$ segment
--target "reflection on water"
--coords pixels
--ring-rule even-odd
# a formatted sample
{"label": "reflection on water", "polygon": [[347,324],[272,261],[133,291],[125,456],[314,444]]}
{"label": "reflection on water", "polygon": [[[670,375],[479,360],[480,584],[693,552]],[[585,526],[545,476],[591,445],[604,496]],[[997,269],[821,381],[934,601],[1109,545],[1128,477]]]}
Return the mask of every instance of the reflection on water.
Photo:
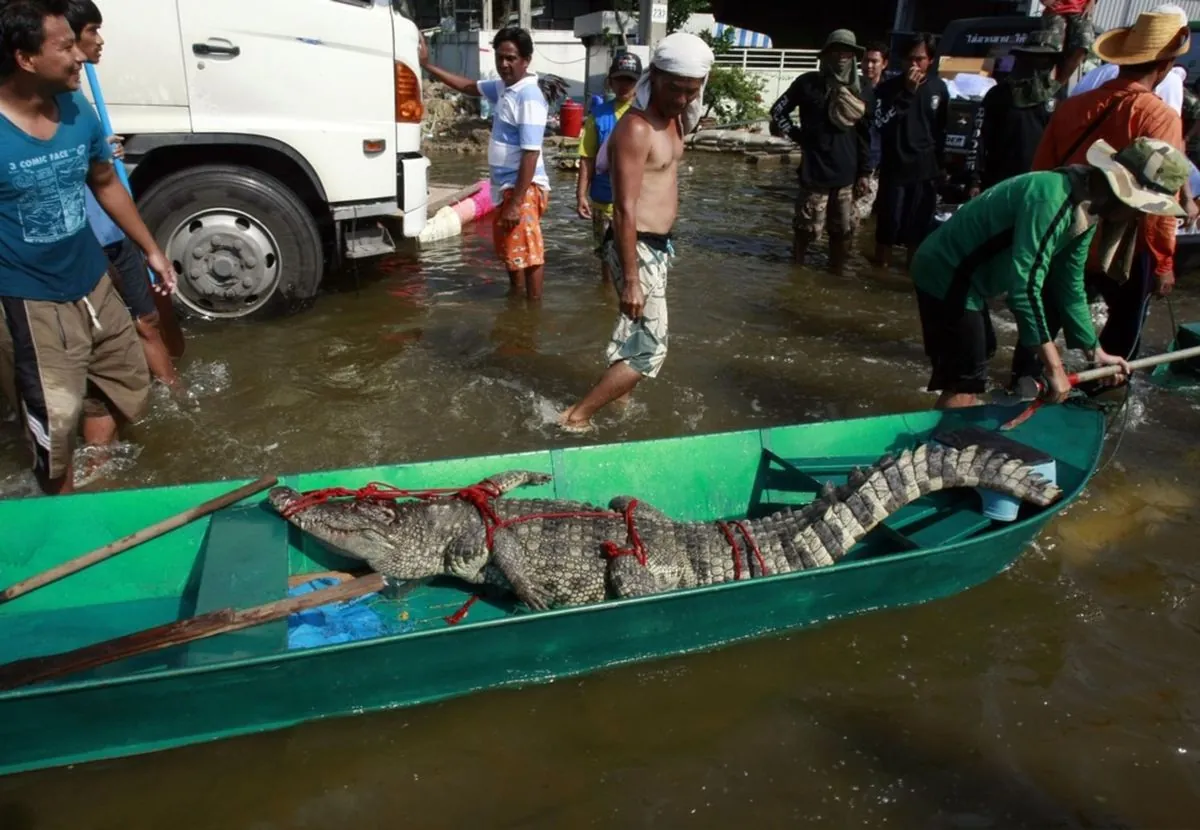
{"label": "reflection on water", "polygon": [[[483,694],[417,709],[342,720],[139,758],[0,779],[0,828],[160,828],[193,816],[190,826],[235,828],[424,827],[724,826],[750,818],[762,826],[962,828],[1192,827],[1198,799],[1200,611],[1198,607],[1196,398],[1139,383],[1117,454],[1087,492],[1010,571],[978,589],[921,608],[882,612],[779,638],[540,687]],[[601,413],[596,436],[562,435],[555,414],[585,392],[598,377],[617,302],[600,283],[588,225],[573,215],[573,181],[556,172],[546,228],[548,259],[545,301],[537,309],[507,298],[507,280],[492,259],[489,222],[467,227],[465,235],[340,274],[314,309],[294,318],[247,325],[192,325],[183,370],[198,394],[198,407],[180,407],[160,394],[148,419],[130,432],[127,462],[112,472],[117,487],[678,435],[915,409],[932,403],[910,285],[902,272],[874,273],[857,256],[845,276],[789,266],[791,168],[746,166],[736,157],[688,155],[676,266],[670,277],[672,349],[661,377],[640,387],[629,409]],[[0,425],[0,489],[19,496],[25,451],[11,424]],[[436,178],[467,182],[484,174],[482,161],[456,157],[435,162]],[[1174,309],[1179,319],[1200,319],[1200,307],[1184,275]],[[1152,351],[1169,342],[1166,314],[1156,305],[1146,339]],[[1010,317],[996,320],[1002,343],[1016,339]],[[996,357],[996,378],[1007,373],[1007,347]]]}

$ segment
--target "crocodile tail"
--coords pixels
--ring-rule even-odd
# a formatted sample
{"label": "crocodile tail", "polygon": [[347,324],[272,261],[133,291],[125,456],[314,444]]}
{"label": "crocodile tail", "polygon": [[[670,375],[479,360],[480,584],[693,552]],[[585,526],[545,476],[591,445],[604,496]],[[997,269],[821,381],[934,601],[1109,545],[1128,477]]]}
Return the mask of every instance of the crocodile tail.
{"label": "crocodile tail", "polygon": [[1042,506],[1050,505],[1061,497],[1063,491],[1024,462],[1001,451],[978,445],[957,449],[931,442],[896,456],[886,456],[866,471],[854,470],[845,485],[837,489],[827,485],[817,500],[800,511],[801,526],[793,545],[806,552],[804,559],[809,566],[831,565],[839,560],[864,537],[892,514],[928,493],[956,487],[981,487],[993,490]]}

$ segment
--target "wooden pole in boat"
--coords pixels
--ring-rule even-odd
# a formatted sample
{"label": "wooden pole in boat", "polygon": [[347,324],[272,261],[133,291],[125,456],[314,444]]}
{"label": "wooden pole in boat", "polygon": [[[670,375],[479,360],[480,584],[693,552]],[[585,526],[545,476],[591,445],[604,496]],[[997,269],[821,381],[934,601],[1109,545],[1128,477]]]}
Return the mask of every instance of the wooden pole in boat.
{"label": "wooden pole in boat", "polygon": [[296,597],[291,597],[242,610],[229,608],[147,629],[61,654],[30,658],[0,665],[0,692],[94,668],[120,660],[281,619],[301,610],[353,599],[382,590],[386,580],[381,574],[373,573],[351,581]]}
{"label": "wooden pole in boat", "polygon": [[[1200,346],[1169,352],[1127,362],[1131,370],[1136,370],[1195,357],[1200,357]],[[1072,385],[1111,376],[1122,372],[1121,368],[1117,366],[1106,366],[1069,375],[1069,379]]]}
{"label": "wooden pole in boat", "polygon": [[[1132,371],[1191,358],[1200,358],[1200,346],[1129,361],[1128,366]],[[1031,405],[1014,418],[1000,426],[1000,431],[1009,431],[1024,423],[1043,405],[1045,392],[1047,388],[1044,383],[1038,380],[1038,396]],[[1111,365],[1068,375],[1068,381],[1073,388],[1081,383],[1115,375],[1123,371],[1119,366]]]}
{"label": "wooden pole in boat", "polygon": [[273,476],[267,476],[170,517],[15,584],[0,592],[0,605],[114,556],[245,498],[275,485],[278,479]]}

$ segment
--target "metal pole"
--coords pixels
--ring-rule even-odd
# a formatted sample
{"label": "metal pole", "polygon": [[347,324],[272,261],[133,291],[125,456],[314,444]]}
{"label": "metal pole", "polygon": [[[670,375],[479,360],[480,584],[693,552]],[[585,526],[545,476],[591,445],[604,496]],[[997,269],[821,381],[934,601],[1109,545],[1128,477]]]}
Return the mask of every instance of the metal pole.
{"label": "metal pole", "polygon": [[657,43],[667,35],[668,6],[665,0],[639,0],[639,42],[653,50]]}
{"label": "metal pole", "polygon": [[519,19],[518,24],[522,29],[531,30],[532,26],[532,0],[519,0]]}
{"label": "metal pole", "polygon": [[482,0],[482,18],[481,23],[483,31],[490,31],[494,29],[493,10],[494,0]]}

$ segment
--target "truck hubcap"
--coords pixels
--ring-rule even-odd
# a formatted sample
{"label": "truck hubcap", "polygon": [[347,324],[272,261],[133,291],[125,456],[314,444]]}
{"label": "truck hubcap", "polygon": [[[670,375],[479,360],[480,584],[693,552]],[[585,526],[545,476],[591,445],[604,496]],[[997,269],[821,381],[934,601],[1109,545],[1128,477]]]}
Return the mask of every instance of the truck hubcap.
{"label": "truck hubcap", "polygon": [[229,318],[245,316],[261,308],[278,289],[280,270],[279,247],[270,231],[248,214],[229,208],[219,208],[197,212],[185,219],[171,232],[165,252],[179,275],[178,298],[190,309],[204,316]]}

